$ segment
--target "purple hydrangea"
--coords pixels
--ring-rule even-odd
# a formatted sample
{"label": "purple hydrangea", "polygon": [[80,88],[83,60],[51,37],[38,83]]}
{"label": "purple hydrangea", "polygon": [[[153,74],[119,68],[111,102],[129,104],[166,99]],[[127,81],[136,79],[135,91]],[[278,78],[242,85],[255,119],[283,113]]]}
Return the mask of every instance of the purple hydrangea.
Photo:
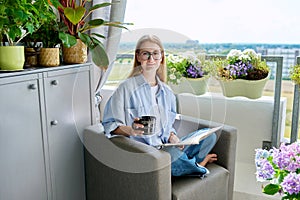
{"label": "purple hydrangea", "polygon": [[[296,197],[299,199],[300,195],[300,144],[296,142],[288,145],[284,143],[281,144],[279,148],[274,148],[270,150],[256,149],[255,160],[257,181],[269,181],[270,183],[269,185],[273,184],[277,185],[278,193],[284,195],[284,199],[288,199]],[[264,189],[264,193],[269,194],[274,194],[274,186],[269,187],[265,186]]]}
{"label": "purple hydrangea", "polygon": [[256,171],[257,179],[258,180],[262,181],[267,180],[271,180],[274,176],[275,172],[274,169],[268,160],[264,159],[263,160],[262,159],[258,168],[257,166],[257,173]]}
{"label": "purple hydrangea", "polygon": [[287,170],[291,172],[296,172],[296,170],[300,168],[300,145],[296,143],[294,143],[290,145],[286,145],[283,143],[282,143],[279,149],[273,149],[273,162],[282,170]]}
{"label": "purple hydrangea", "polygon": [[293,172],[291,173],[286,176],[281,184],[282,188],[283,188],[284,192],[286,192],[291,195],[294,194],[298,194],[300,191],[300,174],[297,174]]}
{"label": "purple hydrangea", "polygon": [[273,167],[269,161],[266,159],[268,158],[270,154],[269,151],[261,149],[258,149],[256,150],[255,161],[257,172],[256,171],[257,179],[257,180],[261,181],[268,180],[272,179],[274,176],[275,172]]}

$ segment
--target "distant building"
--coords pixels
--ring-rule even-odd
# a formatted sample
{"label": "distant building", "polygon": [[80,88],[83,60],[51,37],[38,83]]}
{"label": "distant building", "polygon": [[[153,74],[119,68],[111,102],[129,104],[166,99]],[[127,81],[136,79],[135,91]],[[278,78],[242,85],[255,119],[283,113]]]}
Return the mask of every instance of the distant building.
{"label": "distant building", "polygon": [[197,40],[187,40],[186,43],[188,45],[199,45],[199,41]]}

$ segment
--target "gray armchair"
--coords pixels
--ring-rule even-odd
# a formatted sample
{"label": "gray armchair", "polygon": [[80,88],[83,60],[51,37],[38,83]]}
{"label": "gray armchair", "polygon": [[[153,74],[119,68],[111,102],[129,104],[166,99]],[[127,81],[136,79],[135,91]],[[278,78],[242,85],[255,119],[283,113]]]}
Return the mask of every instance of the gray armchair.
{"label": "gray armchair", "polygon": [[[126,200],[167,200],[171,199],[178,200],[202,200],[231,200],[233,195],[237,133],[236,128],[225,125],[220,133],[217,143],[212,151],[218,154],[218,161],[207,165],[210,172],[207,176],[201,179],[198,177],[171,177],[171,170],[170,155],[166,152],[130,139],[126,137],[116,137],[108,140],[103,133],[103,128],[99,125],[87,127],[84,133],[85,153],[86,185],[87,200]],[[221,124],[208,121],[180,115],[175,124],[175,128],[180,136],[200,128],[209,127],[215,127]]]}

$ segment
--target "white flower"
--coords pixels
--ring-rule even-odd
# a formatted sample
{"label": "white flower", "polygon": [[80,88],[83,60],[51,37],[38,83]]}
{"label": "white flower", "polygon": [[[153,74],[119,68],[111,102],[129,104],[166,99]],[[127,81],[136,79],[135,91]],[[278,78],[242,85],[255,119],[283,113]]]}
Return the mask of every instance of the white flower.
{"label": "white flower", "polygon": [[244,55],[248,55],[251,59],[255,59],[259,58],[258,54],[252,49],[245,49],[243,52]]}
{"label": "white flower", "polygon": [[245,54],[241,54],[238,59],[244,61],[251,61],[251,57],[250,56]]}
{"label": "white flower", "polygon": [[236,58],[238,58],[241,54],[242,56],[242,51],[236,49],[232,49],[232,51],[231,49],[227,56],[227,59]]}
{"label": "white flower", "polygon": [[173,74],[170,74],[169,76],[170,80],[175,80],[176,78],[177,77]]}

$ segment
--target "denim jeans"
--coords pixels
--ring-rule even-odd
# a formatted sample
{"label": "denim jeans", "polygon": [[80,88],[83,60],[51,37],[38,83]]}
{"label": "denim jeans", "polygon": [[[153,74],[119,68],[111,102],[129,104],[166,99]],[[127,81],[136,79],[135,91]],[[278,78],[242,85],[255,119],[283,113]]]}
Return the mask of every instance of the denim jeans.
{"label": "denim jeans", "polygon": [[[171,156],[171,162],[172,160],[171,168],[172,176],[196,175],[202,176],[208,173],[208,171],[206,168],[196,164],[202,161],[203,161],[207,154],[211,151],[214,146],[216,142],[217,135],[214,133],[209,136],[196,145],[193,145],[185,146],[183,150],[181,150],[177,147],[173,146],[171,147],[167,147],[163,148],[163,150],[168,152]],[[201,129],[191,133],[181,138],[182,141],[194,135],[197,135],[203,133],[207,128],[203,129]]]}

